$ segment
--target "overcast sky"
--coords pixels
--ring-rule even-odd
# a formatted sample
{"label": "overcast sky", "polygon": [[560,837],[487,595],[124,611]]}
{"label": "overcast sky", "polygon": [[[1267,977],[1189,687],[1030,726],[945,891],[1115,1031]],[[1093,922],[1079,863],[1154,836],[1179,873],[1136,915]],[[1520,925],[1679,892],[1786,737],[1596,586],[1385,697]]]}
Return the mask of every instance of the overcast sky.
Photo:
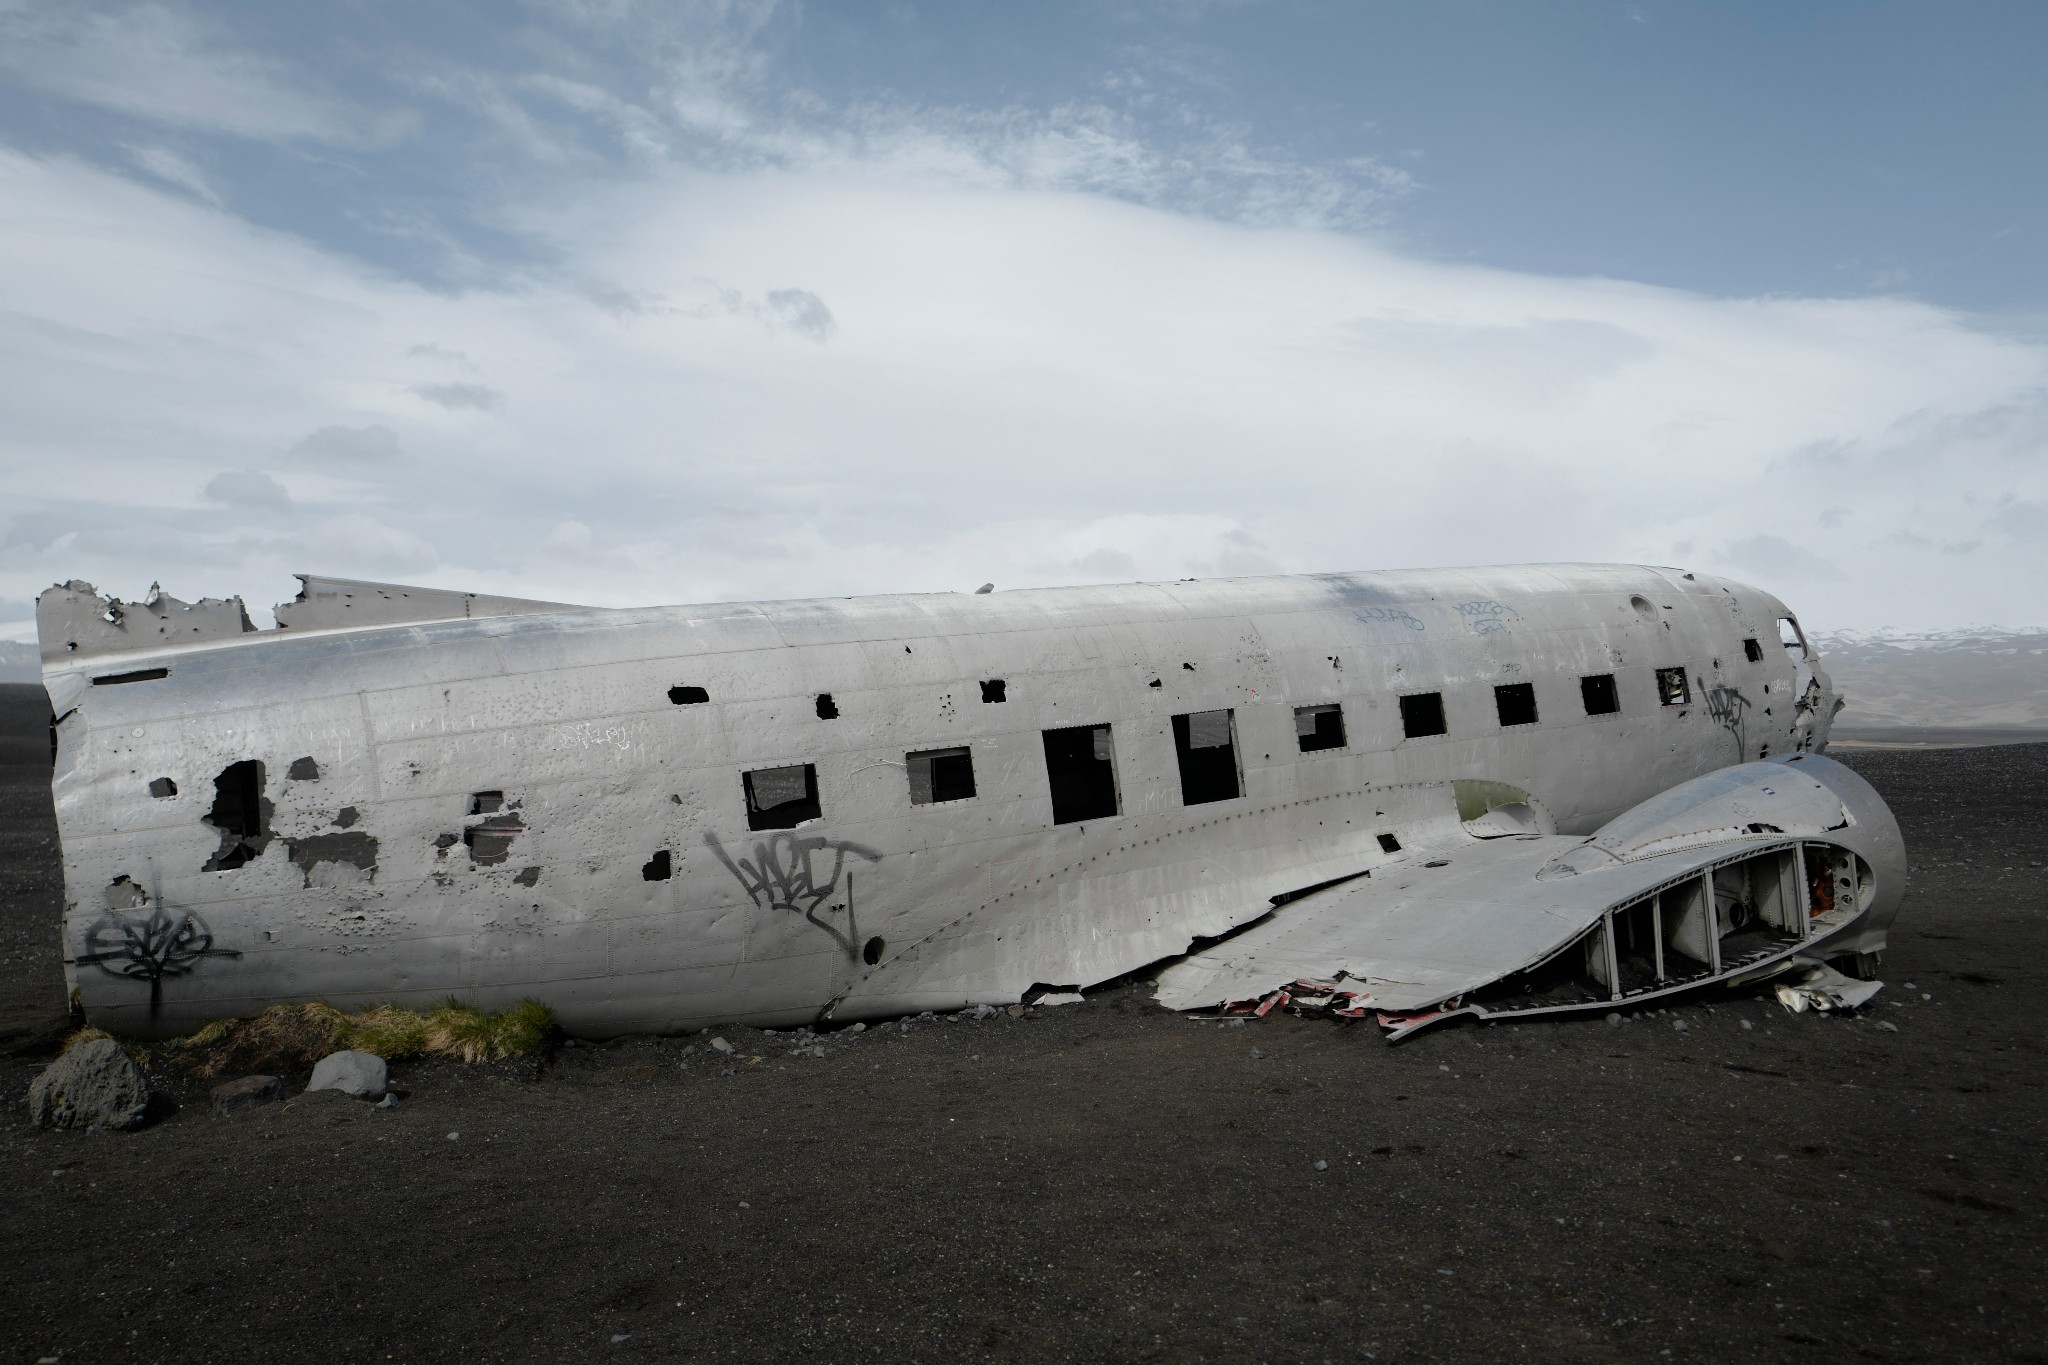
{"label": "overcast sky", "polygon": [[107,5],[0,0],[0,638],[30,638],[33,595],[70,577],[122,594],[244,595],[262,622],[298,570],[608,605],[1563,559],[1672,563],[1769,586],[1816,628],[2048,623],[2048,180],[2038,169],[2048,137],[2048,9],[2031,4],[1070,1],[1066,3],[402,3]]}

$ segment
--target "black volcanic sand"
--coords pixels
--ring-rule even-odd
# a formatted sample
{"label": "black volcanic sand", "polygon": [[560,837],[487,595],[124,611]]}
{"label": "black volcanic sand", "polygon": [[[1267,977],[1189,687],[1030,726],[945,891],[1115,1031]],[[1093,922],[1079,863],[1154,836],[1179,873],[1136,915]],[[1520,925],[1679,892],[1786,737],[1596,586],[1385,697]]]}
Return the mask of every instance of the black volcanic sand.
{"label": "black volcanic sand", "polygon": [[1229,1028],[1159,1012],[1132,986],[1014,1020],[930,1020],[827,1036],[824,1057],[792,1056],[796,1037],[724,1029],[744,1061],[713,1060],[703,1037],[564,1048],[541,1066],[400,1065],[395,1111],[327,1094],[225,1120],[188,1090],[178,1111],[139,1133],[93,1137],[29,1129],[21,1098],[63,1028],[57,937],[60,879],[44,768],[23,761],[0,769],[0,1133],[0,1342],[14,1359],[108,1360],[1539,1361],[2048,1359],[2040,1185],[2042,964],[2048,960],[2048,746],[1855,754],[1904,820],[1918,873],[1892,944],[1885,992],[1863,1018],[1791,1016],[1756,995],[1708,997],[1662,1016],[1441,1030],[1390,1048],[1374,1026],[1275,1018]]}

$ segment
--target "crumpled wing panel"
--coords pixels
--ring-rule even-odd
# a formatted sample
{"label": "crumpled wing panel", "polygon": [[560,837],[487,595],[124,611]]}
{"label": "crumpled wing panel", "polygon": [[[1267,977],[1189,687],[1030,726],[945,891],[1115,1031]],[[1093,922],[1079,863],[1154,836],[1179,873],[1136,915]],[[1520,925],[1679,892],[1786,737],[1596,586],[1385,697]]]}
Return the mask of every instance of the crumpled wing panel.
{"label": "crumpled wing panel", "polygon": [[[1862,778],[1828,758],[1797,757],[1739,765],[1680,784],[1618,817],[1592,837],[1535,835],[1483,838],[1472,823],[1402,862],[1291,902],[1226,940],[1189,955],[1159,974],[1157,1000],[1168,1008],[1187,1009],[1255,1000],[1298,981],[1333,983],[1387,1015],[1446,1008],[1499,1009],[1465,1000],[1473,993],[1572,949],[1586,956],[1593,990],[1545,1008],[1595,1008],[1615,999],[1748,975],[1805,951],[1880,948],[1904,880],[1903,849],[1894,819]],[[1626,930],[1631,950],[1650,942],[1651,976],[1630,981],[1613,938]]]}
{"label": "crumpled wing panel", "polygon": [[1293,902],[1242,932],[1167,968],[1158,979],[1158,1003],[1183,1010],[1254,998],[1298,979],[1346,979],[1347,988],[1368,990],[1376,1007],[1393,1011],[1427,1007],[1532,962],[1572,939],[1601,914],[1606,903],[1586,898],[1581,879],[1545,884],[1534,875],[1550,858],[1583,842],[1576,837],[1552,836],[1478,840],[1452,854],[1392,867]]}

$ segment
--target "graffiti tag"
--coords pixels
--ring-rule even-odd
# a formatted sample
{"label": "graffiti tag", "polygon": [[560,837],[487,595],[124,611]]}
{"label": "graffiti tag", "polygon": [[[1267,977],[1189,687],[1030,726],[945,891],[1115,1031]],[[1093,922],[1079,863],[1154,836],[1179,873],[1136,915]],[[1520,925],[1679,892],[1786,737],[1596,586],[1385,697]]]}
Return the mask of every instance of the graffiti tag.
{"label": "graffiti tag", "polygon": [[1405,609],[1385,607],[1367,607],[1354,613],[1357,620],[1369,624],[1395,624],[1414,631],[1426,630],[1424,622]]}
{"label": "graffiti tag", "polygon": [[202,959],[212,957],[239,958],[240,951],[214,947],[211,931],[195,913],[185,913],[174,920],[160,905],[145,916],[124,916],[109,912],[87,931],[85,949],[75,962],[94,965],[108,974],[149,982],[151,1016],[155,1016],[161,1003],[162,980],[190,974]]}
{"label": "graffiti tag", "polygon": [[1475,635],[1503,634],[1508,631],[1508,619],[1519,614],[1514,608],[1497,600],[1485,599],[1455,604],[1454,608]]}
{"label": "graffiti tag", "polygon": [[[755,843],[751,858],[731,856],[714,833],[706,831],[705,841],[757,907],[796,913],[834,939],[851,960],[859,955],[860,947],[847,864],[850,857],[878,863],[882,854],[860,844],[781,832]],[[847,894],[841,903],[826,905],[837,894],[842,875],[846,878]],[[818,915],[845,915],[845,931]]]}
{"label": "graffiti tag", "polygon": [[1735,738],[1739,760],[1747,751],[1746,728],[1746,713],[1753,703],[1743,694],[1733,687],[1717,684],[1705,690],[1705,705],[1709,716]]}

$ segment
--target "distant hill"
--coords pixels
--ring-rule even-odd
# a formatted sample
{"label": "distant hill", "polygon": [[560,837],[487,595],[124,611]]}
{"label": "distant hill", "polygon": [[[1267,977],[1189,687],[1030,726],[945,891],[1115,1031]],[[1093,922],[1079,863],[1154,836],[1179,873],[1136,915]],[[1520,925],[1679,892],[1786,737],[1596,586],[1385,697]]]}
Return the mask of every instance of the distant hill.
{"label": "distant hill", "polygon": [[0,683],[42,682],[39,650],[37,644],[0,641]]}
{"label": "distant hill", "polygon": [[1824,668],[1848,703],[1837,721],[1842,727],[1951,726],[2048,728],[2048,628],[1962,627],[1932,632],[1844,631],[1815,636]]}

